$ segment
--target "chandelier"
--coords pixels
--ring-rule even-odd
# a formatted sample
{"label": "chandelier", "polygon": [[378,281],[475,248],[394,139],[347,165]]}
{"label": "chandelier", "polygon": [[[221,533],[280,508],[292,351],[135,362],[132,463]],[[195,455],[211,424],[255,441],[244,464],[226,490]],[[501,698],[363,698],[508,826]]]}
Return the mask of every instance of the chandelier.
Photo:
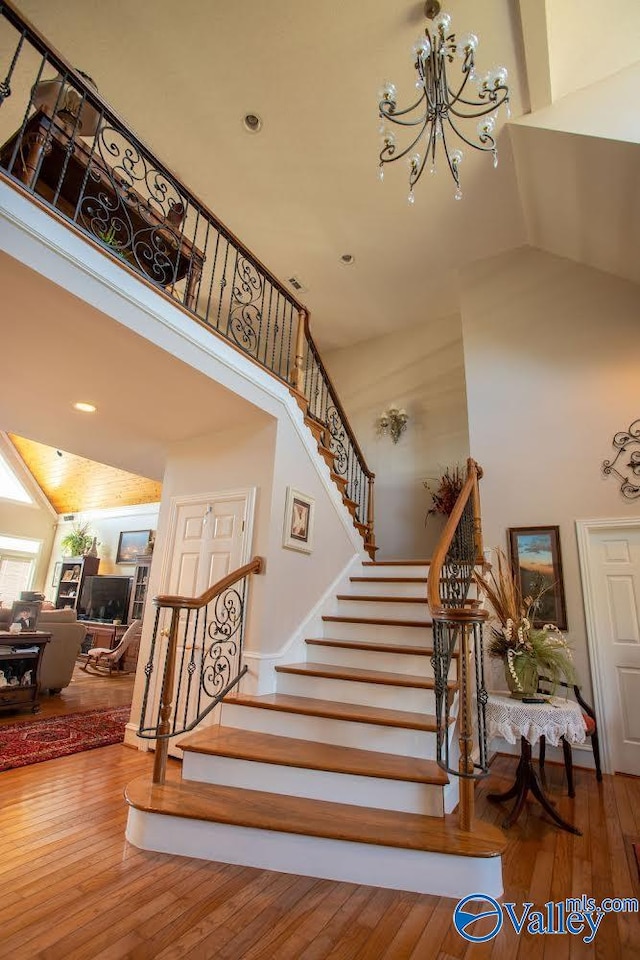
{"label": "chandelier", "polygon": [[[509,118],[509,89],[506,83],[507,69],[498,67],[481,76],[475,73],[475,54],[478,44],[477,35],[470,33],[458,37],[450,32],[451,15],[440,11],[440,3],[427,1],[424,14],[433,22],[432,32],[428,27],[411,49],[415,58],[417,101],[404,109],[398,109],[396,86],[386,81],[380,93],[379,112],[383,144],[379,157],[379,178],[384,179],[384,164],[408,157],[410,190],[408,200],[411,205],[414,201],[414,188],[427,165],[431,174],[435,174],[437,156],[443,152],[456,185],[455,199],[461,199],[460,168],[464,155],[460,146],[450,146],[453,136],[474,149],[493,154],[494,168],[499,163],[494,135],[497,111],[504,104]],[[403,150],[396,145],[396,137],[389,124],[406,128],[415,135]],[[460,76],[456,87],[452,87],[448,72],[457,57],[460,61]],[[477,84],[475,100],[471,83]],[[475,133],[469,126],[476,120]]]}

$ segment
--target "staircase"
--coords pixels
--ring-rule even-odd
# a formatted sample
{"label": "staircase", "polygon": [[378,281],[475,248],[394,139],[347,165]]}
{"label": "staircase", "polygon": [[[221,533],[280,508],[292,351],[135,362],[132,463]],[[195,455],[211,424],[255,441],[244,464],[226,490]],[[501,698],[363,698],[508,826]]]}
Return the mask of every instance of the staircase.
{"label": "staircase", "polygon": [[[506,844],[502,833],[491,825],[475,822],[473,831],[462,831],[450,815],[457,803],[457,787],[435,762],[434,682],[431,661],[431,627],[426,597],[427,562],[363,563],[323,621],[322,635],[306,639],[306,661],[278,665],[276,692],[262,697],[235,693],[223,701],[220,725],[201,728],[177,742],[184,752],[181,782],[159,784],[140,779],[128,785],[125,795],[130,806],[127,837],[137,847],[312,876],[455,897],[481,890],[496,897],[502,892],[500,856]],[[456,670],[448,684],[454,705],[457,688]],[[454,749],[454,706],[450,727],[450,750]]]}

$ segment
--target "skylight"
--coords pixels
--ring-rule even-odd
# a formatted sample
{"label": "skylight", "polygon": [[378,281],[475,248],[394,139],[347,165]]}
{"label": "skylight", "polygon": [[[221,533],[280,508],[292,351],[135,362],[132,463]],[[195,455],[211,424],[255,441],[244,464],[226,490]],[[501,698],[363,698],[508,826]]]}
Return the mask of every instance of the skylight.
{"label": "skylight", "polygon": [[32,504],[33,500],[7,463],[4,458],[0,454],[0,498],[22,503]]}

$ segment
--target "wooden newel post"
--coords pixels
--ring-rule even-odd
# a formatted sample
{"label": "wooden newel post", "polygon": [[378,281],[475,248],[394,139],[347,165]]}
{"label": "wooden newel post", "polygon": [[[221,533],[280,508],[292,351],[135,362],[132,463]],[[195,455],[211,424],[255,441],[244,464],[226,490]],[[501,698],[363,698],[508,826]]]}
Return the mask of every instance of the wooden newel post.
{"label": "wooden newel post", "polygon": [[474,471],[474,481],[472,493],[473,515],[473,523],[476,563],[483,563],[484,559],[484,552],[481,521],[481,512],[479,490],[479,485],[478,481],[482,478],[482,471],[474,460],[468,459],[468,469]]}
{"label": "wooden newel post", "polygon": [[[159,713],[160,721],[157,732],[159,736],[168,734],[170,730],[170,721],[174,689],[174,681],[177,647],[177,636],[180,611],[175,607],[172,612],[165,663]],[[167,758],[168,754],[168,739],[164,736],[163,739],[157,739],[156,744],[153,775],[153,783],[163,784],[165,780]]]}
{"label": "wooden newel post", "polygon": [[368,479],[368,494],[367,517],[367,538],[366,547],[370,555],[375,559],[375,534],[374,530],[375,514],[375,502],[374,498],[375,478],[375,474],[371,473]]}
{"label": "wooden newel post", "polygon": [[298,313],[298,323],[295,350],[294,387],[300,394],[304,394],[304,350],[306,339],[308,316],[307,311],[301,307]]}

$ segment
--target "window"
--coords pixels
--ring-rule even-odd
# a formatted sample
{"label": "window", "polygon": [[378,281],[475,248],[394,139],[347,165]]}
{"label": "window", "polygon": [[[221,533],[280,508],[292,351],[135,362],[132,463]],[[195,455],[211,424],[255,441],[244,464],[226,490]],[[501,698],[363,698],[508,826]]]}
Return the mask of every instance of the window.
{"label": "window", "polygon": [[0,536],[0,600],[5,607],[9,606],[19,598],[21,591],[30,590],[35,570],[35,560],[41,545],[39,541],[29,540],[14,537]]}
{"label": "window", "polygon": [[0,559],[0,599],[4,607],[11,606],[14,600],[19,599],[21,592],[30,588],[34,569],[34,560],[3,556]]}
{"label": "window", "polygon": [[13,471],[4,458],[0,454],[0,498],[28,504],[33,504],[33,500],[23,485],[18,479]]}

